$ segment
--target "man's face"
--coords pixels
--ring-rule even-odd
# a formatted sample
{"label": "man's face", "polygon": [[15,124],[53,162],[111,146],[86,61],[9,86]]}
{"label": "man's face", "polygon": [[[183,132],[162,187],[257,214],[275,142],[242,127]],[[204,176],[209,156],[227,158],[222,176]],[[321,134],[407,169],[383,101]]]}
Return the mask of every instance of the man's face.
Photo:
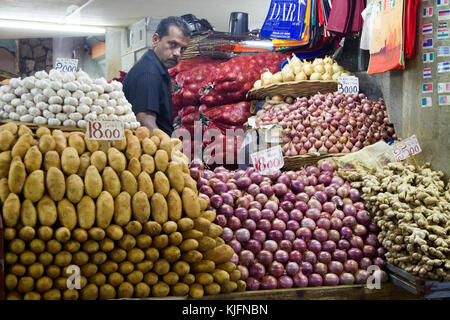
{"label": "man's face", "polygon": [[175,26],[171,25],[169,28],[169,34],[165,36],[161,39],[158,34],[154,33],[152,40],[153,45],[153,49],[156,55],[166,68],[171,68],[176,66],[180,58],[184,51],[187,47],[189,43],[189,37],[184,36],[181,30]]}

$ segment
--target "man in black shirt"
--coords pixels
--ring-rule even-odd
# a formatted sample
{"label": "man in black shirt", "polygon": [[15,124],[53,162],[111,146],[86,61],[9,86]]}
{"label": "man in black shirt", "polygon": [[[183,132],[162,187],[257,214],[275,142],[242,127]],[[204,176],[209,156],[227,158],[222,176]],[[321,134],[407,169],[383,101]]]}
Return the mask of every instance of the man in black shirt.
{"label": "man in black shirt", "polygon": [[173,131],[173,119],[171,93],[171,80],[167,70],[177,65],[179,59],[188,45],[189,42],[190,32],[188,25],[182,18],[176,17],[168,17],[160,22],[152,39],[153,49],[150,49],[131,69],[125,78],[123,84],[123,90],[127,99],[132,105],[133,111],[136,115],[137,120],[151,131],[156,127],[171,135]]}

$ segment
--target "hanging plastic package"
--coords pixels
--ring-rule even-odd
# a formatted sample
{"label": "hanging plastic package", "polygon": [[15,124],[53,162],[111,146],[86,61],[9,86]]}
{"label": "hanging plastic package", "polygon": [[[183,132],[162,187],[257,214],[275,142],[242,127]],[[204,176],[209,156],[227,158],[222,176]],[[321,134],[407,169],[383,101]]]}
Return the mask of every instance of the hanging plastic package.
{"label": "hanging plastic package", "polygon": [[268,14],[260,33],[261,37],[272,39],[301,40],[304,28],[304,20],[307,2],[306,0],[271,0]]}
{"label": "hanging plastic package", "polygon": [[372,37],[373,33],[373,21],[375,6],[375,0],[368,0],[369,2],[366,8],[361,14],[364,21],[363,29],[361,34],[360,47],[361,49],[366,50],[370,50]]}

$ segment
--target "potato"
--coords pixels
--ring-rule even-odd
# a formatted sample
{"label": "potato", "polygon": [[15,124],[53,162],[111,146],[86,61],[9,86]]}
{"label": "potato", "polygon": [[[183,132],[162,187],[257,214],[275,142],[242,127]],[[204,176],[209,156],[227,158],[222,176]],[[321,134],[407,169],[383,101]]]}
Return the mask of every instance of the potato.
{"label": "potato", "polygon": [[16,236],[16,229],[12,228],[5,228],[4,231],[4,239],[8,241],[14,239]]}
{"label": "potato", "polygon": [[195,276],[192,274],[188,274],[184,276],[181,279],[182,283],[189,285],[193,284],[194,282],[195,284]]}
{"label": "potato", "polygon": [[71,234],[70,230],[68,228],[64,227],[59,227],[55,232],[55,237],[59,242],[64,243],[70,240]]}
{"label": "potato", "polygon": [[45,127],[39,127],[36,131],[36,133],[37,137],[41,138],[42,136],[47,135],[51,135],[51,132],[49,128]]}
{"label": "potato", "polygon": [[136,178],[134,177],[132,173],[127,170],[124,170],[121,174],[120,176],[122,191],[128,192],[132,197],[136,194],[138,187]]}
{"label": "potato", "polygon": [[135,135],[139,140],[141,142],[150,137],[150,132],[148,128],[143,126],[136,129]]}
{"label": "potato", "polygon": [[47,276],[44,276],[42,277],[36,281],[35,287],[38,292],[43,293],[49,291],[53,286],[53,279]]}
{"label": "potato", "polygon": [[224,263],[230,261],[234,253],[234,251],[230,246],[223,244],[225,245],[220,245],[214,248],[207,251],[205,255],[206,259],[211,260],[218,264]]}
{"label": "potato", "polygon": [[75,174],[77,173],[80,166],[80,159],[78,153],[76,149],[72,147],[65,148],[61,155],[61,162],[62,168],[64,173],[68,175]]}
{"label": "potato", "polygon": [[22,252],[19,257],[19,260],[22,265],[28,266],[36,262],[36,254],[31,251],[27,250],[27,251]]}
{"label": "potato", "polygon": [[166,248],[165,248],[162,253],[163,253],[163,258],[172,263],[176,261],[181,258],[181,253],[179,248],[175,246],[170,246]]}
{"label": "potato", "polygon": [[113,250],[115,246],[114,241],[110,239],[107,238],[100,241],[100,250],[102,250],[104,252],[109,252]]}
{"label": "potato", "polygon": [[165,172],[169,165],[169,157],[166,151],[162,150],[158,150],[155,154],[154,159],[156,170],[163,172]]}
{"label": "potato", "polygon": [[11,161],[12,161],[11,151],[0,152],[0,179],[7,178],[9,173]]}
{"label": "potato", "polygon": [[41,295],[39,293],[35,292],[26,292],[24,296],[24,300],[38,301],[41,300]]}
{"label": "potato", "polygon": [[126,278],[128,282],[132,283],[130,284],[135,284],[140,283],[143,279],[144,275],[141,271],[137,270],[136,270],[128,274]]}
{"label": "potato", "polygon": [[151,213],[153,220],[161,224],[164,224],[168,219],[168,208],[167,203],[163,195],[159,193],[156,193],[152,196],[151,201]]}
{"label": "potato", "polygon": [[100,173],[106,166],[107,162],[107,158],[106,154],[102,151],[96,151],[92,153],[90,160],[91,165],[95,166]]}
{"label": "potato", "polygon": [[19,238],[26,241],[30,241],[34,238],[36,233],[34,228],[33,227],[25,226],[26,227],[22,227],[19,231]]}
{"label": "potato", "polygon": [[220,269],[225,271],[229,273],[230,273],[236,269],[236,265],[233,263],[229,261],[224,263],[215,266],[217,267],[215,268]]}
{"label": "potato", "polygon": [[0,205],[4,203],[9,195],[10,193],[10,192],[8,184],[8,180],[7,178],[4,178],[0,179]]}
{"label": "potato", "polygon": [[53,137],[55,142],[55,150],[60,154],[62,153],[65,148],[67,148],[67,140],[62,132],[59,134],[55,134],[56,129],[52,134]]}
{"label": "potato", "polygon": [[24,134],[26,135],[21,136],[14,145],[11,151],[11,155],[13,158],[17,156],[21,158],[22,159],[25,155],[28,150],[31,146],[31,145],[34,141],[32,135],[28,134]]}
{"label": "potato", "polygon": [[34,171],[40,169],[42,164],[43,159],[42,154],[37,146],[34,146],[29,149],[25,155],[24,160],[24,164],[26,169],[29,173]]}
{"label": "potato", "polygon": [[184,179],[182,173],[182,169],[180,164],[171,161],[167,169],[167,174],[172,188],[173,188],[178,192],[182,192],[184,188]]}
{"label": "potato", "polygon": [[139,139],[135,136],[131,135],[127,137],[127,147],[125,153],[127,159],[137,158],[139,159],[142,153],[141,146]]}
{"label": "potato", "polygon": [[236,291],[237,287],[237,283],[233,281],[229,281],[222,285],[221,286],[221,292],[226,293],[230,293]]}
{"label": "potato", "polygon": [[100,148],[100,142],[96,140],[89,140],[87,139],[87,135],[85,135],[84,138],[84,142],[86,147],[89,152],[94,153],[94,152],[99,150]]}
{"label": "potato", "polygon": [[160,138],[156,136],[153,136],[149,139],[152,140],[157,148],[159,147],[160,143]]}
{"label": "potato", "polygon": [[106,276],[102,273],[97,273],[95,274],[89,278],[89,282],[95,284],[97,286],[101,286],[106,283]]}
{"label": "potato", "polygon": [[208,285],[213,283],[214,281],[214,277],[209,273],[197,273],[196,276],[196,282],[202,285]]}
{"label": "potato", "polygon": [[[58,201],[62,200],[66,191],[66,183],[64,175],[61,170],[55,167],[51,167],[47,172],[46,179],[46,187],[48,192],[50,196],[54,201]],[[39,170],[35,172],[39,172],[41,170]]]}
{"label": "potato", "polygon": [[222,227],[219,226],[213,223],[212,222],[207,233],[207,235],[213,238],[214,238],[218,237],[222,235],[223,231]]}
{"label": "potato", "polygon": [[47,172],[51,167],[54,167],[60,169],[61,169],[61,162],[59,154],[55,151],[50,151],[46,153],[44,157],[44,168]]}
{"label": "potato", "polygon": [[39,149],[42,153],[46,153],[46,152],[55,150],[56,146],[56,143],[54,139],[51,135],[45,135],[39,138]]}
{"label": "potato", "polygon": [[204,218],[201,217],[194,219],[194,229],[204,233],[207,233],[211,224],[211,222]]}
{"label": "potato", "polygon": [[153,262],[151,261],[145,260],[137,264],[136,265],[136,269],[140,271],[145,274],[146,273],[153,269]]}
{"label": "potato", "polygon": [[110,283],[113,287],[117,287],[119,286],[124,282],[124,278],[121,274],[117,272],[112,272],[114,273],[109,274],[108,279],[109,285]]}
{"label": "potato", "polygon": [[160,224],[154,221],[149,221],[145,223],[143,228],[144,228],[145,235],[146,234],[153,237],[154,236],[156,236],[160,234],[162,230],[162,228]]}
{"label": "potato", "polygon": [[142,140],[142,149],[145,154],[152,156],[156,153],[157,149],[157,147],[154,141],[149,138],[144,138],[146,139]]}
{"label": "potato", "polygon": [[[6,264],[10,265],[15,264],[18,260],[18,256],[14,253],[10,252],[6,252],[5,255],[5,260]],[[32,251],[34,252],[33,249]]]}
{"label": "potato", "polygon": [[153,262],[157,260],[158,260],[159,256],[159,251],[155,248],[149,248],[145,250],[145,258]]}
{"label": "potato", "polygon": [[41,170],[36,170],[27,176],[23,189],[23,194],[25,198],[31,200],[29,201],[35,202],[39,201],[42,197],[44,193],[45,189],[44,182],[44,172]]}
{"label": "potato", "polygon": [[83,197],[84,193],[84,184],[83,179],[81,179],[78,175],[75,174],[69,175],[66,180],[66,193],[67,199],[69,199],[71,203],[76,203],[80,202]]}
{"label": "potato", "polygon": [[170,235],[172,233],[177,231],[178,226],[176,222],[172,221],[168,221],[164,223],[162,228],[163,228],[164,233]]}
{"label": "potato", "polygon": [[195,239],[186,239],[181,243],[180,248],[183,252],[191,251],[192,250],[196,250],[199,246],[199,242]]}
{"label": "potato", "polygon": [[198,196],[190,189],[188,188],[184,188],[182,193],[182,197],[183,209],[187,216],[191,218],[198,218],[200,215],[200,204],[198,200]]}
{"label": "potato", "polygon": [[129,234],[127,234],[123,236],[123,238],[118,241],[118,245],[121,246],[119,247],[125,250],[130,250],[135,247],[136,243],[136,242],[135,238],[131,235]]}
{"label": "potato", "polygon": [[202,261],[195,263],[191,266],[193,271],[196,272],[204,273],[213,272],[215,269],[215,264],[213,261],[209,260],[202,260]]}
{"label": "potato", "polygon": [[168,236],[164,234],[163,235],[159,235],[153,238],[152,248],[153,247],[158,249],[162,249],[168,246]]}
{"label": "potato", "polygon": [[[114,209],[114,221],[117,225],[121,226],[125,226],[130,220],[131,216],[131,196],[126,192],[122,192],[115,198]],[[119,183],[119,188],[120,186],[120,181]],[[106,167],[105,172],[107,168]]]}
{"label": "potato", "polygon": [[118,298],[132,298],[134,293],[134,288],[132,284],[128,282],[124,282],[120,284],[120,285],[117,292],[118,296]]}
{"label": "potato", "polygon": [[26,246],[25,242],[21,239],[15,239],[11,241],[8,246],[9,250],[14,253],[19,254],[23,252],[24,252]]}
{"label": "potato", "polygon": [[89,263],[82,266],[81,267],[81,272],[85,277],[89,278],[98,272],[98,266],[94,264],[90,263]]}
{"label": "potato", "polygon": [[101,265],[106,262],[107,258],[107,254],[103,252],[97,252],[92,255],[91,256],[91,263],[93,263],[97,265]]}
{"label": "potato", "polygon": [[241,276],[241,274],[240,270],[236,269],[234,270],[230,273],[230,279],[231,281],[235,281],[235,282],[239,280],[240,280]]}
{"label": "potato", "polygon": [[137,182],[138,180],[138,191],[141,191],[146,193],[149,198],[154,194],[154,191],[153,182],[150,177],[148,173],[145,172],[141,172],[138,177]]}
{"label": "potato", "polygon": [[19,220],[21,213],[21,206],[19,198],[16,194],[12,193],[10,193],[7,198],[3,206],[3,218],[4,224],[8,227],[15,227],[19,221]]}
{"label": "potato", "polygon": [[141,156],[140,160],[141,168],[142,172],[145,172],[150,175],[151,173],[152,175],[155,171],[155,161],[153,157],[149,155],[145,154]]}
{"label": "potato", "polygon": [[104,229],[108,227],[113,217],[114,213],[114,200],[110,194],[106,191],[102,191],[99,196],[97,200],[96,207],[97,207],[96,214],[96,225],[99,227]]}
{"label": "potato", "polygon": [[145,259],[145,252],[138,248],[134,248],[130,250],[129,250],[127,254],[127,260],[133,263],[138,263]]}
{"label": "potato", "polygon": [[73,205],[69,200],[65,199],[64,199],[60,201],[59,200],[57,208],[58,214],[58,220],[61,225],[69,229],[69,230],[73,230],[77,224],[77,213],[74,206]]}
{"label": "potato", "polygon": [[201,252],[204,252],[214,248],[215,246],[216,248],[216,241],[212,238],[208,236],[204,236],[198,240],[199,244],[199,246],[198,247]]}
{"label": "potato", "polygon": [[173,144],[171,140],[172,139],[162,139],[160,143],[159,148],[160,150],[164,150],[167,154],[169,158],[171,158],[173,153]]}
{"label": "potato", "polygon": [[81,266],[89,262],[89,256],[86,252],[80,251],[73,253],[73,255],[72,259],[73,263],[79,266]]}
{"label": "potato", "polygon": [[190,290],[189,292],[190,296],[194,298],[195,299],[201,299],[204,295],[204,290],[202,285],[197,283],[195,283],[190,286]]}
{"label": "potato", "polygon": [[[72,238],[77,241],[81,243],[86,242],[88,238],[88,234],[87,231],[81,228],[76,228],[78,229],[73,230],[72,234]],[[78,220],[79,222],[79,219]]]}
{"label": "potato", "polygon": [[169,219],[173,221],[177,221],[181,219],[182,215],[182,203],[181,198],[178,193],[175,189],[171,189],[168,194],[167,197],[167,202],[169,213]]}
{"label": "potato", "polygon": [[99,249],[99,243],[96,241],[92,240],[88,240],[82,244],[82,250],[90,254],[92,254],[98,251]]}
{"label": "potato", "polygon": [[116,292],[114,288],[114,287],[109,284],[104,284],[100,286],[99,291],[99,299],[101,300],[114,299],[116,296]]}
{"label": "potato", "polygon": [[170,287],[164,282],[158,282],[158,283],[151,287],[153,296],[158,298],[165,297],[169,294],[170,290]]}
{"label": "potato", "polygon": [[50,265],[52,266],[47,266],[46,271],[46,275],[53,279],[55,279],[60,276],[61,272],[61,270],[58,266],[54,265]]}
{"label": "potato", "polygon": [[208,202],[204,199],[203,198],[199,198],[200,208],[201,212],[201,216],[203,216],[204,212],[204,210],[206,210],[208,206]]}
{"label": "potato", "polygon": [[72,253],[78,252],[79,248],[80,250],[81,245],[78,241],[72,240],[70,240],[64,244],[64,249]]}
{"label": "potato", "polygon": [[[214,221],[216,218],[216,213],[214,211],[210,210],[206,211],[202,211],[200,216],[206,219],[211,222],[215,222]],[[199,201],[204,199],[199,198]]]}
{"label": "potato", "polygon": [[75,289],[67,289],[63,291],[62,295],[62,299],[65,300],[69,300],[67,301],[74,300],[78,300],[79,298],[79,294],[77,290]]}
{"label": "potato", "polygon": [[109,166],[113,168],[117,173],[120,173],[126,169],[126,160],[125,155],[115,148],[110,148],[108,151],[108,162]]}
{"label": "potato", "polygon": [[201,239],[199,238],[203,237],[203,233],[199,231],[195,230],[190,230],[182,233],[184,239]]}
{"label": "potato", "polygon": [[80,227],[84,229],[89,229],[94,225],[96,217],[96,209],[94,201],[88,196],[83,196],[77,205],[77,220]]}
{"label": "potato", "polygon": [[18,194],[22,191],[27,176],[26,173],[25,166],[22,161],[20,157],[17,156],[12,158],[8,175],[8,184],[10,192]]}
{"label": "potato", "polygon": [[164,259],[160,259],[155,262],[154,263],[153,271],[157,274],[161,276],[167,274],[170,270],[170,265],[168,261]]}
{"label": "potato", "polygon": [[[146,223],[149,220],[151,212],[152,211],[146,193],[139,191],[133,196],[132,201],[132,212],[133,216],[136,220],[142,224]],[[152,196],[152,204],[153,202],[153,198],[156,194]],[[154,219],[157,222],[159,222],[158,220]],[[157,202],[161,203],[162,206],[162,202]],[[154,218],[154,215],[152,215],[153,217]]]}
{"label": "potato", "polygon": [[111,141],[111,145],[118,150],[122,151],[126,149],[127,145],[127,140],[125,139],[121,140],[117,140]]}
{"label": "potato", "polygon": [[135,287],[135,296],[138,298],[147,298],[150,294],[151,289],[150,288],[146,283],[140,282],[142,283],[138,283]]}
{"label": "potato", "polygon": [[187,262],[191,264],[198,262],[199,262],[202,260],[203,256],[199,251],[195,250],[190,250],[190,251],[183,253],[181,257],[182,260]]}
{"label": "potato", "polygon": [[94,227],[88,230],[88,232],[89,238],[95,241],[100,241],[104,239],[106,235],[106,233],[104,229],[98,227]]}
{"label": "potato", "polygon": [[47,267],[48,266],[53,262],[53,255],[47,252],[42,252],[39,256],[39,257],[38,261],[43,264],[43,265]]}
{"label": "potato", "polygon": [[197,184],[197,182],[193,179],[192,178],[189,174],[183,172],[184,182],[185,188],[189,188],[191,190],[197,195],[198,195]]}
{"label": "potato", "polygon": [[120,273],[124,275],[128,275],[130,273],[134,270],[134,264],[128,261],[127,261],[120,263],[119,269],[118,269]]}
{"label": "potato", "polygon": [[66,251],[61,251],[55,255],[54,260],[55,265],[59,266],[60,267],[64,267],[68,266],[71,262],[72,260],[72,256],[70,252]]}
{"label": "potato", "polygon": [[12,265],[9,271],[13,274],[19,277],[22,277],[26,272],[26,267],[20,264],[15,264],[13,265]]}
{"label": "potato", "polygon": [[219,294],[221,290],[221,286],[218,284],[214,282],[208,285],[204,286],[205,293],[208,295],[215,295]]}
{"label": "potato", "polygon": [[56,222],[57,218],[57,211],[56,206],[52,199],[49,196],[45,195],[39,200],[37,207],[38,218],[41,225],[46,226],[51,226]]}
{"label": "potato", "polygon": [[107,236],[111,239],[116,241],[120,240],[123,236],[124,235],[123,231],[121,227],[117,225],[111,225],[107,227],[106,232]]}
{"label": "potato", "polygon": [[137,221],[130,221],[126,226],[125,228],[126,232],[135,236],[136,236],[141,233],[143,226],[142,228],[142,224]]}
{"label": "potato", "polygon": [[103,182],[100,175],[98,170],[97,169],[94,165],[92,165],[88,167],[84,180],[85,190],[86,194],[90,196],[92,198],[97,198],[100,194],[102,192],[103,186]]}
{"label": "potato", "polygon": [[34,286],[34,280],[32,277],[26,276],[21,278],[20,278],[17,285],[17,291],[20,293],[25,293],[30,292],[33,290]]}
{"label": "potato", "polygon": [[91,154],[88,152],[84,152],[80,157],[80,165],[78,170],[77,175],[84,178],[86,174],[86,172],[88,168],[91,164]]}
{"label": "potato", "polygon": [[46,241],[50,240],[53,236],[53,229],[47,226],[40,226],[38,230],[38,236],[40,240]]}
{"label": "potato", "polygon": [[174,272],[169,272],[163,276],[163,281],[168,284],[170,285],[174,285],[178,282],[179,278],[178,274],[177,274]]}
{"label": "potato", "polygon": [[169,235],[169,244],[176,246],[177,246],[181,244],[183,240],[182,234],[179,232],[174,232]]}
{"label": "potato", "polygon": [[164,173],[160,171],[155,172],[154,181],[154,189],[156,193],[160,193],[161,194],[165,197],[167,196],[170,190],[170,184],[168,179]]}
{"label": "potato", "polygon": [[4,131],[0,131],[0,151],[4,151],[9,150],[11,146],[15,139],[14,134],[7,130],[2,130]]}
{"label": "potato", "polygon": [[86,148],[83,135],[77,132],[74,132],[70,134],[68,140],[68,145],[76,149],[79,155],[83,154],[85,152],[85,148]]}
{"label": "potato", "polygon": [[158,282],[158,275],[152,272],[151,272],[144,274],[144,281],[147,285],[152,286]]}
{"label": "potato", "polygon": [[80,291],[80,296],[81,300],[96,300],[98,297],[98,287],[94,284],[90,283],[92,284],[89,284]]}
{"label": "potato", "polygon": [[170,141],[170,136],[166,133],[160,129],[156,128],[152,130],[152,137],[154,136],[158,137],[160,141],[164,140],[165,139],[169,139]]}
{"label": "potato", "polygon": [[136,158],[133,158],[129,161],[127,170],[129,171],[137,178],[139,174],[140,174],[142,170],[141,169],[141,165],[140,161]]}
{"label": "potato", "polygon": [[136,236],[136,242],[137,246],[141,249],[145,249],[150,247],[152,243],[152,239],[150,236],[143,234]]}
{"label": "potato", "polygon": [[111,261],[107,261],[101,265],[100,268],[101,272],[105,274],[105,275],[109,275],[118,271],[119,267],[118,263]]}
{"label": "potato", "polygon": [[[223,270],[219,269],[213,271],[214,280],[219,284],[223,284],[229,281],[230,281],[230,274],[227,272]],[[239,270],[235,270],[232,272],[237,271]],[[239,276],[240,278],[240,273]]]}

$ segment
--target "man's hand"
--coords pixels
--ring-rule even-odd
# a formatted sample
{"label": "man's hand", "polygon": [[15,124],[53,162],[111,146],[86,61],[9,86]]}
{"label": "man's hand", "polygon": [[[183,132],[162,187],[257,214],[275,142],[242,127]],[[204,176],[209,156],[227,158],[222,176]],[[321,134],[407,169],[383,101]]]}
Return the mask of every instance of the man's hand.
{"label": "man's hand", "polygon": [[156,121],[156,115],[155,113],[150,111],[145,111],[147,112],[141,112],[137,113],[136,117],[137,119],[141,124],[142,125],[148,128],[150,131],[150,132],[154,131],[152,130],[159,127],[157,126]]}

